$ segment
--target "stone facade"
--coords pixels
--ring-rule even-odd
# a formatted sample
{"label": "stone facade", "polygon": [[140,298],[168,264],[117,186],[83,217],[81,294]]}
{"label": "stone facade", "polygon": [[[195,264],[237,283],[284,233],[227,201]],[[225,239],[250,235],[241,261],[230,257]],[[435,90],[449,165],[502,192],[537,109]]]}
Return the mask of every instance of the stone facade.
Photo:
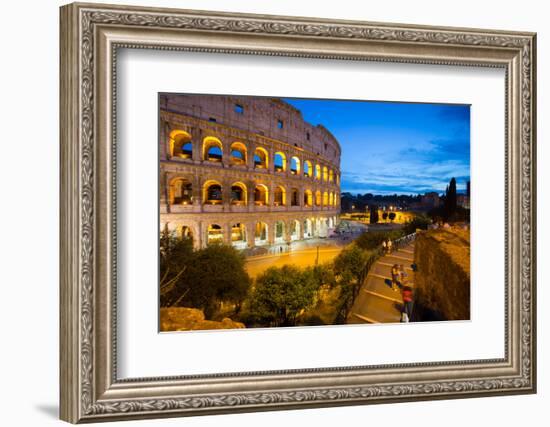
{"label": "stone facade", "polygon": [[222,241],[240,248],[278,244],[316,237],[326,237],[330,229],[336,226],[340,209],[340,145],[331,133],[321,125],[314,126],[304,121],[300,111],[282,100],[269,98],[198,95],[168,95],[160,95],[160,226],[176,230],[180,235],[192,237],[196,248],[205,247],[209,242]]}

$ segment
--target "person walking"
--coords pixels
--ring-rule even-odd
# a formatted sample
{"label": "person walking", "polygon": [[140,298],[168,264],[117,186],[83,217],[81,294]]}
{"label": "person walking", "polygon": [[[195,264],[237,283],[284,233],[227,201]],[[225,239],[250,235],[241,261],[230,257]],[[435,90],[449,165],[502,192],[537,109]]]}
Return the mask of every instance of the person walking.
{"label": "person walking", "polygon": [[382,245],[383,253],[386,254],[387,252],[387,245],[385,239],[382,243]]}
{"label": "person walking", "polygon": [[394,264],[391,269],[392,283],[392,290],[394,291],[398,291],[399,275],[399,269],[397,264]]}
{"label": "person walking", "polygon": [[388,250],[388,254],[391,254],[392,250],[392,243],[391,239],[388,239],[387,246]]}
{"label": "person walking", "polygon": [[402,321],[406,322],[410,322],[412,317],[413,301],[413,294],[411,286],[403,286],[402,291],[403,306],[402,315]]}

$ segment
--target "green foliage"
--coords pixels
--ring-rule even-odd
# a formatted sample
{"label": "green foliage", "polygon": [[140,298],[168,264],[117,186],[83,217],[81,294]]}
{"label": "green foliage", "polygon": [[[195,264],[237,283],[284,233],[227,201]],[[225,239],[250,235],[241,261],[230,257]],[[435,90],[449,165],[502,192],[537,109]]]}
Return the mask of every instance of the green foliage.
{"label": "green foliage", "polygon": [[383,212],[382,217],[382,218],[385,222],[388,218],[388,214],[387,212]]}
{"label": "green foliage", "polygon": [[389,239],[394,240],[404,235],[402,230],[393,230],[391,231],[380,231],[368,232],[364,233],[355,240],[356,245],[362,249],[366,250],[370,250],[379,249],[384,241]]}
{"label": "green foliage", "polygon": [[391,221],[393,222],[394,221],[396,217],[396,213],[394,212],[390,212],[388,216],[390,220]]}
{"label": "green foliage", "polygon": [[248,293],[251,281],[245,270],[245,261],[244,256],[231,246],[216,244],[194,252],[191,239],[178,238],[174,233],[165,228],[160,234],[160,274],[161,282],[160,303],[162,307],[177,306],[183,306],[203,309],[206,317],[211,318],[219,306],[221,302],[235,303],[238,308]]}
{"label": "green foliage", "polygon": [[355,245],[350,245],[341,251],[339,255],[335,258],[333,263],[334,267],[334,274],[345,281],[352,283],[356,283],[360,281],[363,273],[367,257],[367,253],[357,246]]}
{"label": "green foliage", "polygon": [[256,325],[283,326],[294,326],[300,313],[313,305],[315,294],[319,287],[319,283],[312,268],[303,270],[291,265],[285,265],[280,268],[272,267],[256,278],[255,286],[249,298],[249,314],[247,322]]}
{"label": "green foliage", "polygon": [[245,270],[245,261],[244,256],[231,246],[220,244],[214,244],[194,252],[188,263],[187,268],[178,284],[179,292],[187,292],[186,302],[182,305],[203,309],[206,317],[211,318],[219,306],[219,302],[226,302],[233,303],[239,306],[247,295],[251,281]]}
{"label": "green foliage", "polygon": [[165,226],[160,235],[160,302],[161,306],[168,306],[178,298],[176,290],[177,285],[186,268],[186,266],[193,252],[192,242],[191,239],[182,239],[177,237],[175,231],[170,231]]}
{"label": "green foliage", "polygon": [[417,215],[411,220],[406,223],[405,224],[402,230],[404,235],[415,233],[417,229],[421,229],[426,230],[432,221],[428,217],[421,215]]}
{"label": "green foliage", "polygon": [[370,220],[369,222],[372,224],[375,224],[379,222],[378,206],[373,204],[369,206]]}
{"label": "green foliage", "polygon": [[350,245],[337,256],[334,261],[334,271],[341,289],[340,303],[336,323],[344,323],[362,284],[372,264],[378,257],[379,251],[366,251],[355,245]]}

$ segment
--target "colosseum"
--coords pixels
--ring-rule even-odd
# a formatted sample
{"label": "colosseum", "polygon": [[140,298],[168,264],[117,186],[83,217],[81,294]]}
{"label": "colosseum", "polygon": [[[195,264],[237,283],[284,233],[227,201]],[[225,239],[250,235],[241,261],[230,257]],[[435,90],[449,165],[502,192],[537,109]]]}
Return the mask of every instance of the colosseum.
{"label": "colosseum", "polygon": [[193,238],[194,248],[202,248],[212,242],[223,242],[241,249],[263,246],[275,248],[301,240],[326,237],[337,224],[340,210],[340,145],[333,135],[321,125],[313,126],[304,120],[300,111],[283,100],[271,98],[202,95],[161,94],[159,98],[160,106],[160,226],[175,230],[180,236]]}

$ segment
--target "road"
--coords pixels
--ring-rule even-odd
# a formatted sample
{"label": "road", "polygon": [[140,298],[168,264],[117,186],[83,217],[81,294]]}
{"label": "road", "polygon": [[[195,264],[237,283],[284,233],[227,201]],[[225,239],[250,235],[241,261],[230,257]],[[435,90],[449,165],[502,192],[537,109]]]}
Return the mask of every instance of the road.
{"label": "road", "polygon": [[[313,248],[304,250],[288,252],[281,254],[252,257],[247,258],[245,266],[249,275],[253,278],[260,274],[268,268],[272,266],[280,267],[286,264],[291,264],[303,267],[315,265],[317,254],[317,248]],[[321,263],[331,261],[341,252],[343,246],[337,247],[332,246],[328,247],[319,247],[319,257],[318,262]]]}
{"label": "road", "polygon": [[361,288],[348,317],[347,324],[374,323],[390,323],[399,322],[401,317],[401,310],[402,302],[401,293],[394,291],[385,283],[386,279],[391,279],[391,267],[395,264],[403,264],[409,278],[407,285],[414,287],[413,281],[414,277],[410,266],[414,261],[414,242],[407,246],[381,258],[372,266],[366,279]]}

